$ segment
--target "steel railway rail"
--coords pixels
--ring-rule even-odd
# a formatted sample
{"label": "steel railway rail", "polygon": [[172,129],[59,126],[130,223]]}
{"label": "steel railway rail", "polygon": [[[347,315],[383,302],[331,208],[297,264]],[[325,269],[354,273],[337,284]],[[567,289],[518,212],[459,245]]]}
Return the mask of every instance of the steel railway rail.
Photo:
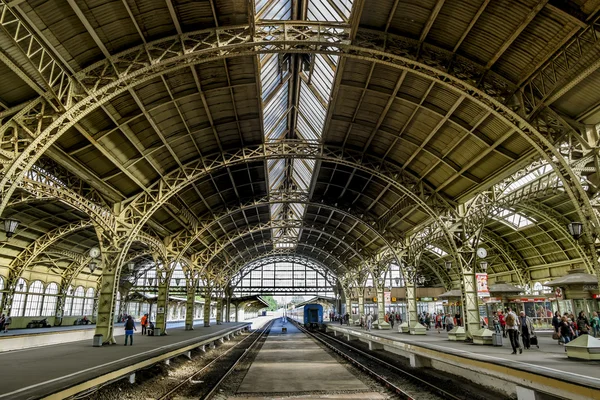
{"label": "steel railway rail", "polygon": [[[389,371],[425,388],[429,391],[447,399],[454,399],[459,400],[460,398],[398,367],[376,357],[352,346],[345,342],[327,335],[323,333],[310,331],[306,329],[301,325],[294,321],[297,327],[304,333],[315,339],[359,368],[363,370],[380,382],[392,390],[403,399],[413,399],[412,395],[400,387],[398,383],[392,382],[393,377],[385,376],[380,372],[375,371],[372,367],[367,366],[364,361],[358,359],[362,357],[376,363]],[[351,349],[351,352],[341,350],[340,347]]]}
{"label": "steel railway rail", "polygon": [[243,339],[234,346],[188,377],[166,393],[159,397],[158,400],[165,400],[173,398],[175,394],[183,389],[192,381],[217,363],[224,360],[226,356],[235,350],[239,350],[241,345],[248,342],[250,338],[254,338],[252,341],[244,351],[219,379],[217,383],[213,385],[212,389],[207,393],[199,398],[205,400],[211,399],[222,383],[233,371],[236,367],[257,344],[259,343],[260,339],[266,336],[275,320],[271,320],[268,324],[252,333],[252,334]]}

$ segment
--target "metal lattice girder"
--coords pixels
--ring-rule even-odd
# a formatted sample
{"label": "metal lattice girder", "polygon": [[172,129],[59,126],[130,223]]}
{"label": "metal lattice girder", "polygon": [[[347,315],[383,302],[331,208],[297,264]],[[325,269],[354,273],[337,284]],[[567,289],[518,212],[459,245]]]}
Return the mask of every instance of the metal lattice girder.
{"label": "metal lattice girder", "polygon": [[[244,249],[241,253],[236,255],[227,263],[227,268],[235,272],[249,263],[247,257],[252,257],[251,251],[255,251],[260,254],[251,259],[267,257],[274,257],[293,256],[310,258],[325,265],[329,258],[338,270],[350,269],[358,264],[343,263],[332,255],[331,253],[309,244],[298,244],[298,248],[272,248],[272,241],[267,241],[260,243],[256,243],[251,247]],[[310,248],[310,252],[325,256],[325,259],[319,259],[315,256],[297,252],[299,247],[306,247]]]}
{"label": "metal lattice girder", "polygon": [[[69,73],[66,70],[51,52],[47,51],[45,47],[36,36],[19,17],[11,9],[6,0],[0,1],[0,27],[5,36],[9,37],[18,50],[26,57],[30,67],[24,66],[20,66],[26,71],[32,71],[36,85],[31,87],[45,97],[49,99],[56,99],[65,109],[68,105],[68,96],[71,86],[71,81]],[[14,70],[18,74],[24,74],[22,71]],[[25,75],[26,81],[30,80],[29,76]]]}
{"label": "metal lattice girder", "polygon": [[520,285],[524,285],[526,281],[522,275],[526,268],[526,265],[519,253],[508,243],[501,237],[489,230],[484,230],[481,235],[486,244],[488,245],[498,252],[509,266],[513,268],[510,269],[517,275]]}
{"label": "metal lattice girder", "polygon": [[275,262],[282,262],[297,263],[311,268],[318,272],[321,275],[333,286],[335,286],[337,277],[327,266],[315,260],[305,256],[291,255],[270,255],[264,254],[247,261],[239,271],[231,279],[229,283],[234,287],[248,274],[252,271]]}
{"label": "metal lattice girder", "polygon": [[400,238],[397,238],[390,232],[384,235],[374,228],[376,225],[376,219],[368,214],[357,214],[357,210],[352,210],[347,211],[324,203],[310,202],[306,193],[302,192],[286,191],[275,191],[266,196],[253,200],[238,207],[229,209],[224,213],[214,215],[212,221],[207,223],[203,223],[203,227],[195,232],[186,230],[172,236],[169,246],[169,251],[173,254],[177,254],[174,259],[176,263],[196,240],[200,240],[203,234],[210,234],[212,229],[218,226],[221,221],[229,219],[234,214],[262,206],[279,203],[289,203],[304,204],[308,206],[312,205],[341,214],[341,215],[355,220],[361,222],[366,229],[372,232],[385,243],[387,250],[391,256],[395,257],[395,249],[400,247],[402,243]]}
{"label": "metal lattice girder", "polygon": [[[499,90],[488,90],[491,95],[477,89],[452,75],[434,66],[413,61],[407,57],[410,53],[410,46],[406,46],[406,41],[396,40],[380,33],[379,37],[358,34],[354,45],[347,44],[347,33],[339,26],[330,24],[288,23],[256,25],[256,35],[252,37],[250,27],[220,28],[165,39],[121,53],[82,72],[82,81],[91,95],[83,97],[66,112],[58,116],[29,146],[30,151],[24,151],[9,165],[0,185],[8,195],[12,194],[22,177],[22,173],[35,162],[36,154],[42,153],[67,129],[92,110],[122,92],[144,81],[176,69],[188,67],[192,64],[219,58],[265,52],[288,52],[337,53],[346,57],[366,59],[403,69],[436,82],[448,88],[468,95],[470,99],[490,111],[525,137],[533,147],[559,170],[568,192],[575,203],[579,205],[578,211],[582,220],[587,221],[586,217],[590,217],[589,232],[600,229],[583,190],[558,153],[551,138],[562,135],[561,122],[553,118],[536,119],[532,125],[494,99]],[[112,69],[112,65],[119,65],[119,76]],[[0,212],[6,205],[6,197],[0,205]]]}
{"label": "metal lattice girder", "polygon": [[363,256],[370,256],[370,254],[363,249],[356,243],[349,244],[338,238],[339,231],[332,227],[324,224],[311,223],[310,225],[306,225],[304,221],[287,219],[288,220],[275,220],[246,227],[242,229],[226,233],[222,235],[201,252],[197,253],[192,256],[192,262],[197,265],[208,266],[216,256],[227,247],[233,244],[238,240],[248,235],[275,228],[284,229],[288,229],[292,228],[297,229],[301,228],[308,231],[314,231],[335,240],[343,246],[359,259],[364,260]]}
{"label": "metal lattice girder", "polygon": [[81,220],[74,223],[62,226],[48,232],[37,239],[28,246],[16,257],[12,261],[9,266],[11,277],[17,279],[21,276],[23,271],[26,270],[37,257],[45,252],[50,247],[65,237],[73,233],[93,226],[90,220]]}
{"label": "metal lattice girder", "polygon": [[[519,89],[529,115],[535,114],[544,107],[552,103],[594,71],[600,67],[600,61],[596,61],[593,65],[582,68],[581,62],[590,52],[597,48],[600,41],[598,30],[600,30],[600,14],[582,29],[532,75],[527,79]],[[573,73],[580,74],[573,78]]]}

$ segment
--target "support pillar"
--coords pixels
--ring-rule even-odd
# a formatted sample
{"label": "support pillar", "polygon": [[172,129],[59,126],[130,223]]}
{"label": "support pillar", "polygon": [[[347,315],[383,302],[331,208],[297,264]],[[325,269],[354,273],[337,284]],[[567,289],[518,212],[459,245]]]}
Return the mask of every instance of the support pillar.
{"label": "support pillar", "polygon": [[377,288],[377,298],[378,320],[378,324],[377,328],[381,330],[384,329],[390,329],[390,324],[385,321],[385,309],[384,288],[384,284],[379,284]]}
{"label": "support pillar", "polygon": [[212,293],[210,286],[207,285],[205,289],[205,294],[204,299],[205,297],[204,308],[204,326],[209,328],[210,324],[210,317],[211,295],[211,291]]}
{"label": "support pillar", "polygon": [[223,303],[223,299],[219,293],[219,296],[217,300],[216,320],[217,325],[222,325],[222,319]]}
{"label": "support pillar", "polygon": [[99,289],[98,308],[98,315],[96,323],[95,335],[102,335],[102,344],[115,344],[114,333],[114,318],[116,298],[118,289],[119,275],[119,271],[117,267],[118,259],[122,248],[117,237],[108,236],[101,227],[96,227],[96,231],[99,232],[99,241],[101,245],[102,269],[102,275]]}
{"label": "support pillar", "polygon": [[225,318],[225,322],[231,322],[231,299],[229,295],[227,295],[226,300],[226,304],[225,311],[226,313]]}
{"label": "support pillar", "polygon": [[362,290],[358,292],[358,315],[357,324],[360,324],[361,317],[364,316],[364,294]]}
{"label": "support pillar", "polygon": [[157,268],[158,289],[157,308],[155,330],[155,334],[161,335],[166,335],[167,333],[168,300],[168,295],[170,279],[170,272],[164,262],[161,269]]}
{"label": "support pillar", "polygon": [[462,286],[464,302],[463,300],[464,323],[464,327],[466,331],[466,336],[472,339],[474,334],[480,330],[481,330],[477,291],[477,283],[474,268],[473,270],[463,272],[463,284]]}
{"label": "support pillar", "polygon": [[239,317],[238,313],[239,305],[238,303],[236,306],[235,304],[235,322],[239,322]]}
{"label": "support pillar", "polygon": [[[417,306],[416,293],[416,286],[415,282],[409,282],[406,288],[407,298],[408,312],[409,316],[408,331],[411,335],[422,335],[426,334],[426,327],[419,323]],[[402,332],[406,332],[403,327]]]}
{"label": "support pillar", "polygon": [[197,279],[193,278],[187,278],[187,296],[186,303],[185,326],[185,330],[193,330],[194,321],[195,313],[195,302],[197,283]]}
{"label": "support pillar", "polygon": [[346,313],[347,313],[349,317],[348,323],[349,325],[352,321],[352,313],[351,296],[351,292],[352,291],[348,290],[346,296],[345,303],[346,309]]}

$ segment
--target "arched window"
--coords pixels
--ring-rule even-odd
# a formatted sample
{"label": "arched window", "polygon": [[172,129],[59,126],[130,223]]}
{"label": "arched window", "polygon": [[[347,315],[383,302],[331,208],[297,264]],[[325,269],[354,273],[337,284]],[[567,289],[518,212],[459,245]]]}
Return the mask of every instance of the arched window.
{"label": "arched window", "polygon": [[25,311],[24,316],[40,316],[43,298],[42,294],[44,290],[43,284],[40,280],[36,280],[30,285],[29,289],[29,293],[27,297]]}
{"label": "arched window", "polygon": [[44,296],[42,311],[42,316],[54,316],[56,311],[57,300],[58,290],[58,285],[55,283],[50,283],[46,288]]}
{"label": "arched window", "polygon": [[83,308],[85,295],[84,288],[80,286],[75,289],[75,291],[73,295],[73,303],[71,315],[74,316],[78,316],[83,315]]}
{"label": "arched window", "polygon": [[15,289],[15,293],[12,304],[11,311],[10,315],[14,317],[18,317],[22,316],[25,308],[26,296],[27,288],[28,290],[27,284],[24,279],[20,278],[17,282]]}
{"label": "arched window", "polygon": [[73,287],[71,286],[70,285],[67,291],[63,313],[64,316],[70,316],[72,315],[73,293]]}
{"label": "arched window", "polygon": [[92,315],[93,311],[94,301],[94,295],[95,293],[93,288],[88,288],[86,291],[85,296],[85,300],[83,310],[83,315]]}

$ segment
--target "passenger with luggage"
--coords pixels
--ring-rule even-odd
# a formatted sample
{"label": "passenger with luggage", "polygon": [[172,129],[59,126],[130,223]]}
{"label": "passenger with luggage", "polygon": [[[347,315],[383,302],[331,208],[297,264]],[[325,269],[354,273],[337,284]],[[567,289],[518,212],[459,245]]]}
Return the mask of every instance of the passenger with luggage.
{"label": "passenger with luggage", "polygon": [[507,331],[511,344],[513,351],[511,354],[517,354],[517,349],[519,350],[519,354],[522,354],[522,348],[519,341],[519,325],[517,317],[515,313],[508,307],[505,321],[506,331]]}
{"label": "passenger with luggage", "polygon": [[525,312],[521,310],[519,318],[519,332],[521,335],[525,349],[530,349],[531,343],[531,339],[536,337],[534,330],[533,323],[532,319],[528,316],[526,316]]}
{"label": "passenger with luggage", "polygon": [[128,339],[129,337],[130,345],[131,347],[133,344],[133,332],[138,329],[136,329],[134,320],[130,315],[124,325],[125,333],[125,346],[127,345]]}
{"label": "passenger with luggage", "polygon": [[492,319],[493,323],[494,330],[498,335],[501,331],[501,328],[499,319],[497,310],[496,312],[494,310]]}

